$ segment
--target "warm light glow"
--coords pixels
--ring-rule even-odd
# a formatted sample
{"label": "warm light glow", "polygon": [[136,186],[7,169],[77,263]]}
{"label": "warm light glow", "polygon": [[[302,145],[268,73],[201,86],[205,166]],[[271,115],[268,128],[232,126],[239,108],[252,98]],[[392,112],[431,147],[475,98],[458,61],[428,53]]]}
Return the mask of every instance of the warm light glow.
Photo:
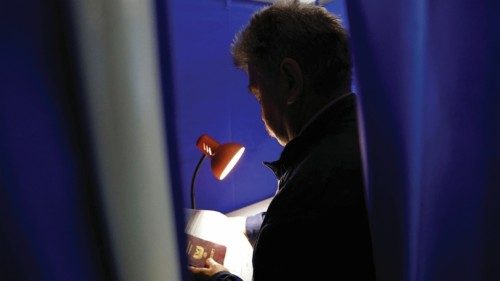
{"label": "warm light glow", "polygon": [[239,160],[244,152],[245,148],[243,146],[233,157],[228,164],[224,169],[220,176],[219,180],[223,180],[227,175],[233,168]]}
{"label": "warm light glow", "polygon": [[[316,3],[316,0],[299,0],[299,2],[303,3],[310,4]],[[278,1],[276,0],[255,0],[253,1],[268,3],[274,3]],[[327,3],[333,1],[331,0],[321,0],[317,2],[318,4],[323,5]]]}
{"label": "warm light glow", "polygon": [[240,145],[242,144],[234,143],[227,143],[221,144],[211,137],[206,134],[200,136],[196,142],[196,146],[203,152],[203,154],[198,163],[193,174],[191,182],[191,208],[196,210],[195,193],[194,185],[197,173],[202,162],[207,156],[210,158],[212,174],[219,180],[223,180],[231,171],[239,160],[244,152],[245,148]]}

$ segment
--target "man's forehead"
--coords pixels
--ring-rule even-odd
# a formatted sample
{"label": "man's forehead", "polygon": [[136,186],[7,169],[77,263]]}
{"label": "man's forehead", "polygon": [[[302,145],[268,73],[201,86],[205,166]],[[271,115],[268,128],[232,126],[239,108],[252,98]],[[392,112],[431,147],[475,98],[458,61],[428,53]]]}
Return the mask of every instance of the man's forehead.
{"label": "man's forehead", "polygon": [[254,85],[255,85],[258,79],[259,74],[258,74],[257,70],[253,66],[249,64],[248,67],[248,74],[249,88]]}
{"label": "man's forehead", "polygon": [[257,71],[255,67],[256,66],[251,65],[253,64],[248,64],[248,74],[250,77],[255,76],[255,75]]}
{"label": "man's forehead", "polygon": [[257,69],[254,65],[250,64],[248,64],[248,72],[249,84],[252,85],[256,84],[257,83],[264,78],[260,70]]}

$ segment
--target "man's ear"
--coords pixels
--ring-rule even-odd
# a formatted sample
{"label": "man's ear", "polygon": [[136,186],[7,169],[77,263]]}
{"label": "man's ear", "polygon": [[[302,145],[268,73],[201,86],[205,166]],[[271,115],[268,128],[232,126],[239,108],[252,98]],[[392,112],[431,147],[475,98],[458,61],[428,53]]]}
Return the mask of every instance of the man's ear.
{"label": "man's ear", "polygon": [[288,58],[284,58],[280,66],[280,71],[286,80],[288,88],[288,92],[286,104],[292,104],[298,99],[300,95],[303,90],[303,78],[302,71],[300,66],[294,59]]}

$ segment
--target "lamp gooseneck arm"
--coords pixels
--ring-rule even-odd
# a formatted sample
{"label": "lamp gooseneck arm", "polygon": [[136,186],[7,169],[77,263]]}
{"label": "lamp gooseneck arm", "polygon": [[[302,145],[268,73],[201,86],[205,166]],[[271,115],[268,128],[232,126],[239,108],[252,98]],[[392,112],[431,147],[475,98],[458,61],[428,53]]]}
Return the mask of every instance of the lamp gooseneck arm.
{"label": "lamp gooseneck arm", "polygon": [[191,186],[191,207],[192,209],[196,209],[195,198],[195,193],[194,186],[197,173],[201,164],[207,155],[203,154],[200,159],[195,169],[192,177]]}

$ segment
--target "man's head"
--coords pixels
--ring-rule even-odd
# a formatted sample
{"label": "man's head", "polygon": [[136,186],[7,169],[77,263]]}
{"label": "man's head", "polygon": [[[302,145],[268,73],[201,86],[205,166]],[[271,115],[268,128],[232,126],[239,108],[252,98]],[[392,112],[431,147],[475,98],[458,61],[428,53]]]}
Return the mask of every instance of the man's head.
{"label": "man's head", "polygon": [[[312,103],[316,100],[327,101],[350,91],[351,77],[351,61],[348,44],[348,36],[340,24],[340,20],[329,13],[323,8],[308,4],[302,4],[297,1],[280,1],[275,4],[265,8],[254,14],[249,24],[236,37],[232,46],[232,53],[235,65],[248,73],[250,82],[249,88],[262,105],[262,117],[270,134],[277,139],[283,145],[293,138],[299,122],[297,115],[304,111],[304,103]],[[297,100],[301,100],[302,107],[295,104]]]}

